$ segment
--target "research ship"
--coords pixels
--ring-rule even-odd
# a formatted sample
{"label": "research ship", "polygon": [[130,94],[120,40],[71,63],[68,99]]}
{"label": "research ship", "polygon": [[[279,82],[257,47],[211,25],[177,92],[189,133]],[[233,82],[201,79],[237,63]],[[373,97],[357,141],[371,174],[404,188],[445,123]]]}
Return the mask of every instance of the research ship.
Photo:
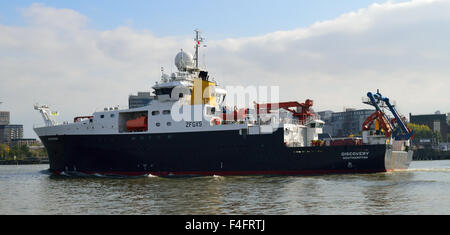
{"label": "research ship", "polygon": [[[374,114],[367,119],[363,126],[362,137],[334,138],[320,138],[325,123],[312,111],[313,101],[308,99],[304,102],[281,102],[253,103],[248,107],[227,107],[227,90],[219,86],[215,79],[211,79],[208,71],[198,66],[199,48],[203,40],[196,29],[194,56],[182,50],[175,56],[175,64],[178,71],[169,75],[163,72],[160,81],[153,86],[153,93],[148,104],[135,108],[108,107],[91,115],[76,117],[70,122],[58,123],[49,107],[45,105],[35,105],[35,109],[41,113],[45,124],[34,129],[48,152],[51,172],[55,174],[67,174],[74,173],[131,176],[142,176],[146,175],[163,176],[295,175],[305,175],[384,172],[408,168],[414,154],[408,145],[413,133],[408,129],[405,119],[399,115],[388,99],[379,93],[368,93],[368,98],[365,102],[375,108]],[[393,113],[393,118],[385,113],[386,106]]]}

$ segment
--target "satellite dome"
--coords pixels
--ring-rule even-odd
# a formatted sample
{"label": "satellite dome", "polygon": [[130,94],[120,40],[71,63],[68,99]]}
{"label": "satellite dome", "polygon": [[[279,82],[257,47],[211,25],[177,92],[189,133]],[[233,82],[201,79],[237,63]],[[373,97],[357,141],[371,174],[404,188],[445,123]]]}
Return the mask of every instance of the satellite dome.
{"label": "satellite dome", "polygon": [[177,54],[175,58],[175,64],[179,71],[186,71],[187,69],[188,68],[193,67],[194,64],[192,55],[182,50],[182,51]]}

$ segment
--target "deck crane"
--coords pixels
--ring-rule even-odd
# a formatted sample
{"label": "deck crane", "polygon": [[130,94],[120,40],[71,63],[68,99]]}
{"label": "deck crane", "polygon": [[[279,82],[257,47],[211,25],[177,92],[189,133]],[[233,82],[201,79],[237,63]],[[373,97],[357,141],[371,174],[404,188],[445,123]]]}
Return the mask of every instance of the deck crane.
{"label": "deck crane", "polygon": [[43,105],[35,104],[34,107],[34,109],[39,111],[40,112],[43,119],[46,127],[54,126],[58,124],[54,118],[54,116],[58,116],[58,112],[52,112],[48,106],[47,105]]}
{"label": "deck crane", "polygon": [[[382,96],[378,89],[376,93],[368,92],[367,95],[370,101],[366,103],[373,106],[376,108],[376,112],[369,116],[363,124],[363,130],[369,130],[374,121],[377,120],[384,131],[386,137],[392,137],[396,140],[408,140],[412,138],[414,134],[413,131],[408,128],[405,122],[405,118],[401,117],[395,108],[390,102],[389,98]],[[387,116],[382,110],[379,105],[382,101],[385,103],[395,118],[390,121],[389,120]]]}
{"label": "deck crane", "polygon": [[[296,119],[297,117],[300,122],[305,122],[310,117],[315,116],[315,115],[310,109],[313,105],[313,101],[309,99],[307,99],[304,103],[300,103],[295,101],[293,102],[270,103],[264,104],[259,104],[255,102],[255,108],[258,115],[261,113],[269,113],[272,111],[282,109],[286,110],[292,113],[292,114]],[[295,109],[290,109],[290,108],[294,108]]]}

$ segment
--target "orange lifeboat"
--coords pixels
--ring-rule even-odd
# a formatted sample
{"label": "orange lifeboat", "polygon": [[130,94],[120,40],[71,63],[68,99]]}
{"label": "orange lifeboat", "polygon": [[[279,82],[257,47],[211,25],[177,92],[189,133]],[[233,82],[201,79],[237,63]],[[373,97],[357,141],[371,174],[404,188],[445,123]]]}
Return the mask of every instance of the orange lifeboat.
{"label": "orange lifeboat", "polygon": [[127,121],[126,124],[127,131],[132,132],[138,132],[147,131],[148,129],[148,120],[147,116],[142,116],[136,119]]}

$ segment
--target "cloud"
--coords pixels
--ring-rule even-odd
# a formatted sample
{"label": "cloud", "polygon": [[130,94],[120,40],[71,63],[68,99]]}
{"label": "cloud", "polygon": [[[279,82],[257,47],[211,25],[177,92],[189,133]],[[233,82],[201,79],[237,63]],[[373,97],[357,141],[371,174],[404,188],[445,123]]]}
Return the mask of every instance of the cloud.
{"label": "cloud", "polygon": [[450,21],[450,15],[445,13],[450,10],[450,1],[411,1],[413,2],[376,4],[363,9],[343,15],[333,20],[316,23],[309,27],[290,31],[276,32],[259,37],[218,41],[213,54],[220,54],[209,61],[222,76],[222,80],[235,82],[242,81],[252,84],[260,82],[271,84],[280,84],[285,98],[296,99],[312,98],[316,101],[317,109],[330,109],[339,110],[345,106],[359,106],[360,98],[367,92],[380,88],[386,95],[395,99],[404,112],[433,112],[438,109],[450,111],[450,96],[447,91],[450,86],[449,47],[450,31],[445,29]]}
{"label": "cloud", "polygon": [[[441,0],[415,0],[411,2],[375,4],[363,9],[345,14],[335,19],[315,23],[309,27],[271,33],[250,38],[232,38],[208,42],[208,47],[204,49],[206,64],[212,76],[222,85],[280,85],[281,100],[304,100],[311,97],[315,102],[315,110],[331,109],[337,111],[345,107],[365,107],[360,104],[361,98],[369,91],[378,89],[397,102],[402,113],[429,113],[438,110],[450,112],[450,78],[450,32],[448,28],[450,21],[450,2]],[[73,10],[55,8],[39,4],[33,4],[21,12],[28,23],[24,26],[0,25],[0,100],[4,102],[0,109],[12,111],[12,122],[25,124],[25,136],[32,136],[32,124],[41,122],[39,114],[32,111],[32,107],[35,102],[45,103],[57,108],[62,113],[61,120],[71,120],[73,116],[89,114],[104,107],[117,105],[126,106],[129,93],[148,90],[160,76],[160,67],[164,66],[167,72],[175,71],[172,60],[181,47],[189,51],[193,45],[190,38],[166,37],[157,37],[150,31],[137,30],[129,26],[100,31],[89,27],[89,18]]]}
{"label": "cloud", "polygon": [[69,31],[76,29],[82,28],[86,26],[89,20],[87,17],[73,10],[69,9],[60,9],[49,7],[39,3],[35,3],[22,11],[23,16],[31,26],[36,27],[41,27],[59,29]]}

